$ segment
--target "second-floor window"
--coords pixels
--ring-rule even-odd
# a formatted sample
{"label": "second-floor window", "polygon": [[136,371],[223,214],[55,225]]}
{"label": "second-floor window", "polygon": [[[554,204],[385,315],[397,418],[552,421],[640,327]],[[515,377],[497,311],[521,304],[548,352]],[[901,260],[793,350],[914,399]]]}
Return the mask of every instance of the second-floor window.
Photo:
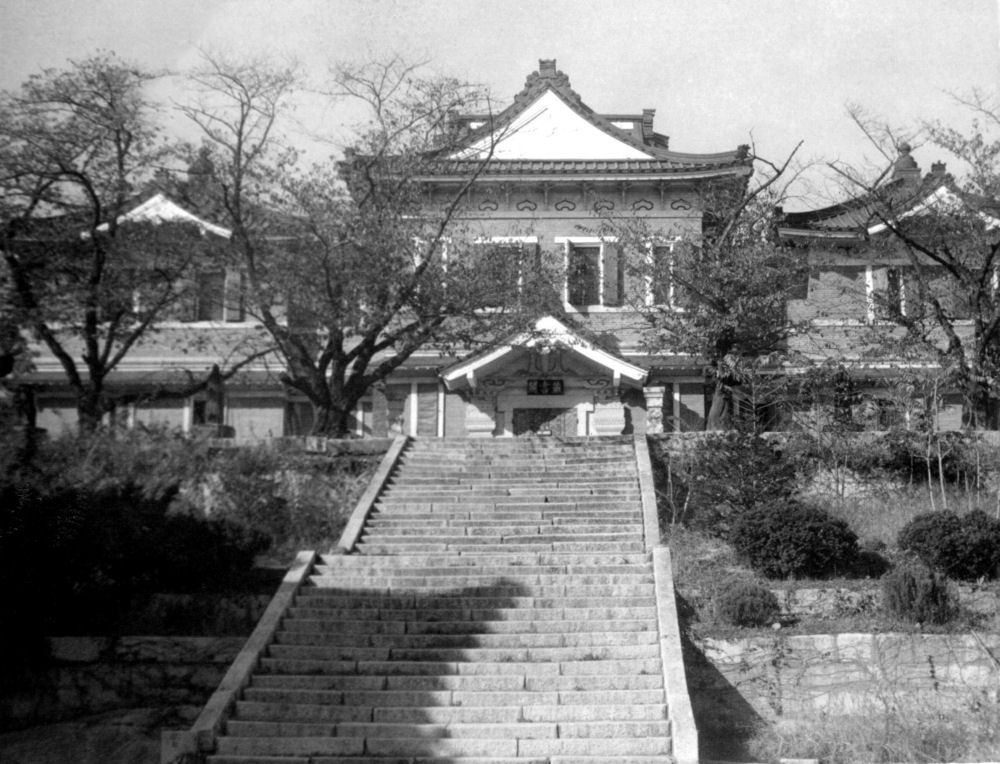
{"label": "second-floor window", "polygon": [[690,305],[690,296],[681,277],[681,267],[676,259],[678,255],[677,241],[649,245],[646,285],[646,304],[668,307],[682,310]]}
{"label": "second-floor window", "polygon": [[906,286],[904,278],[904,272],[902,268],[893,266],[883,267],[874,266],[869,268],[867,276],[868,294],[868,321],[887,320],[897,316],[906,315]]}
{"label": "second-floor window", "polygon": [[482,298],[480,300],[482,308],[495,308],[502,307],[517,299],[532,269],[537,267],[538,255],[537,239],[533,237],[498,237],[476,242],[471,254],[472,260],[471,265],[475,270],[475,280],[484,286]]}
{"label": "second-floor window", "polygon": [[562,239],[565,249],[566,276],[564,298],[571,307],[620,307],[624,305],[625,291],[625,264],[622,252],[615,242],[597,239]]}
{"label": "second-floor window", "polygon": [[186,320],[203,322],[238,322],[244,320],[244,299],[242,278],[238,273],[219,268],[199,272],[192,286],[190,305]]}

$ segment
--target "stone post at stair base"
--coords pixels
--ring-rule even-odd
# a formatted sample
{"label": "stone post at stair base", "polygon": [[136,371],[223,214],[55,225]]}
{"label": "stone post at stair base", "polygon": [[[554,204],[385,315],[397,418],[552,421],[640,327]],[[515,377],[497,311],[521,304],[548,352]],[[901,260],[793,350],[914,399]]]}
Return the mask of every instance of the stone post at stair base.
{"label": "stone post at stair base", "polygon": [[660,434],[664,432],[664,415],[663,408],[664,398],[666,390],[666,386],[648,386],[643,388],[646,404],[646,430],[647,434]]}

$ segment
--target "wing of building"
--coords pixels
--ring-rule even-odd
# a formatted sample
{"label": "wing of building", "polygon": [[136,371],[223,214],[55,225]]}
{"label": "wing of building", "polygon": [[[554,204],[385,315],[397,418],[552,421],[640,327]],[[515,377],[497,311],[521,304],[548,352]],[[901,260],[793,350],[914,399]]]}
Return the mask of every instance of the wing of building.
{"label": "wing of building", "polygon": [[[809,327],[792,338],[788,350],[806,364],[836,366],[849,382],[843,396],[829,395],[844,421],[859,429],[882,429],[907,424],[916,411],[923,417],[933,411],[937,429],[962,429],[969,412],[969,401],[943,371],[941,351],[950,346],[967,355],[975,345],[975,314],[995,313],[996,269],[988,263],[1000,223],[996,202],[960,189],[941,162],[932,163],[930,172],[924,175],[905,142],[884,181],[841,203],[806,211],[778,215],[777,231],[781,241],[800,252],[809,265],[808,286],[788,305],[789,319]],[[973,307],[975,289],[963,284],[958,272],[985,274],[990,283],[985,285],[989,306]],[[995,430],[1000,422],[995,404],[988,404],[987,420],[978,423]],[[916,390],[922,383],[936,388],[931,392]],[[946,254],[943,258],[933,253],[937,246]]]}

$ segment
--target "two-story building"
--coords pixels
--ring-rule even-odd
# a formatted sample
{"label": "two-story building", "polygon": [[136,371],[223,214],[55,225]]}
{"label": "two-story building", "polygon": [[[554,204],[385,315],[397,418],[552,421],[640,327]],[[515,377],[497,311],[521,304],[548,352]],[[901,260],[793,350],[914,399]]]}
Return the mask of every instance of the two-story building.
{"label": "two-story building", "polygon": [[[655,237],[640,257],[669,260],[672,240],[699,235],[703,216],[698,191],[708,182],[745,183],[752,166],[744,148],[710,155],[673,152],[666,136],[654,130],[654,109],[602,115],[585,104],[553,60],[542,60],[508,108],[490,119],[480,115],[458,115],[466,139],[456,151],[439,159],[423,179],[429,206],[453,192],[489,152],[488,161],[464,200],[460,215],[463,228],[479,242],[500,246],[521,268],[544,259],[557,265],[562,308],[538,319],[534,329],[469,355],[445,358],[433,347],[417,352],[360,404],[355,417],[357,435],[407,434],[417,436],[509,436],[526,434],[605,435],[644,429],[702,430],[706,408],[704,372],[691,359],[660,349],[651,354],[642,343],[644,323],[637,306],[669,298],[669,286],[630,266],[628,249],[599,231],[602,218],[641,218]],[[261,338],[261,331],[237,300],[226,299],[228,286],[238,275],[209,265],[188,316],[160,327],[126,358],[108,384],[164,389],[208,370]],[[279,384],[280,362],[267,355],[249,365],[227,383],[222,420],[240,440],[309,433],[311,406]],[[59,365],[43,352],[36,360],[36,371],[25,380],[37,387],[38,425],[55,433],[73,426],[74,406],[61,382]],[[161,422],[190,430],[214,414],[203,395],[185,399],[138,400],[119,416],[130,423]],[[191,214],[158,196],[132,212],[134,220],[191,219]],[[194,221],[211,235],[225,237],[228,233],[206,220]]]}

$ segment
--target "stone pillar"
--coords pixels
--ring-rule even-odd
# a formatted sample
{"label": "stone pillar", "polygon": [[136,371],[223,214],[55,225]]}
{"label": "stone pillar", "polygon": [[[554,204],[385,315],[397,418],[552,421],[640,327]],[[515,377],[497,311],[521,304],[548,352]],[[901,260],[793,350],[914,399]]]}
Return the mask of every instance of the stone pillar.
{"label": "stone pillar", "polygon": [[666,390],[666,386],[648,386],[643,388],[646,404],[646,430],[647,434],[660,434],[664,432],[664,414],[663,410],[664,398]]}

